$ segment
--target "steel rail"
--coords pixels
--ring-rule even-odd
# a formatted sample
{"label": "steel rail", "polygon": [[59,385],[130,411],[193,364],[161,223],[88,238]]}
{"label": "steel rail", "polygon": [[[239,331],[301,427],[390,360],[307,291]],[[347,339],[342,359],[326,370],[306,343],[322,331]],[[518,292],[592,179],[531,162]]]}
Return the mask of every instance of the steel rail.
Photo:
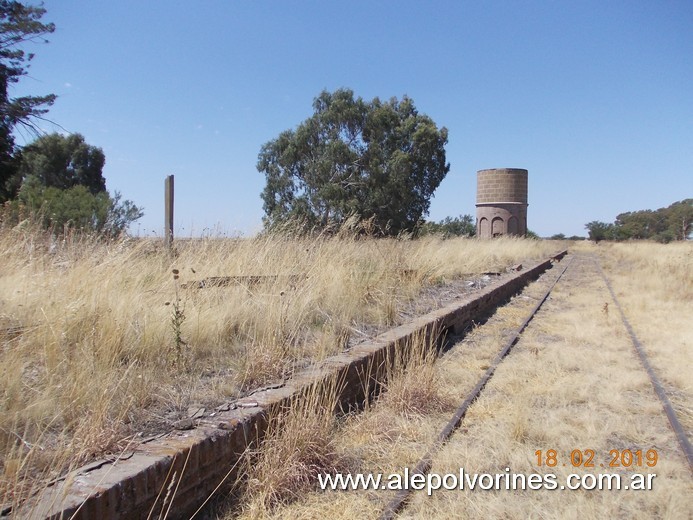
{"label": "steel rail", "polygon": [[[476,385],[458,408],[454,415],[440,433],[433,445],[416,466],[412,474],[426,475],[432,466],[433,456],[459,427],[469,408],[476,400],[494,374],[496,369],[517,342],[525,329],[546,300],[558,282],[573,262],[572,257],[523,322],[515,331],[496,356],[493,362],[479,380]],[[405,505],[409,497],[411,491],[406,485],[405,489],[400,490],[381,515],[381,520],[392,520]]]}
{"label": "steel rail", "polygon": [[687,459],[691,472],[693,472],[693,447],[690,442],[685,431],[676,414],[661,382],[649,361],[642,345],[638,339],[631,325],[627,319],[613,289],[611,284],[598,260],[593,257],[595,263],[599,270],[602,277],[621,316],[623,322],[638,356],[648,375],[656,393],[661,402],[670,424],[676,435],[679,444]]}

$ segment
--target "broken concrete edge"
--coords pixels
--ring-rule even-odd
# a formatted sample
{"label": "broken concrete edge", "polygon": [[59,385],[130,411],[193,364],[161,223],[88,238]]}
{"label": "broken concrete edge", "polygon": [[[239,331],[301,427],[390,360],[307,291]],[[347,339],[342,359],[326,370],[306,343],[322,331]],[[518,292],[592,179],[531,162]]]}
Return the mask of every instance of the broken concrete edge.
{"label": "broken concrete edge", "polygon": [[339,405],[348,407],[362,401],[385,381],[398,352],[418,338],[429,338],[446,332],[459,333],[482,319],[565,256],[566,250],[528,269],[520,271],[469,296],[383,333],[349,350],[331,357],[297,374],[283,386],[258,392],[238,402],[238,407],[198,421],[195,428],[184,431],[175,431],[165,437],[154,439],[129,450],[128,457],[101,465],[93,463],[73,471],[62,480],[44,490],[34,499],[10,514],[13,518],[78,519],[143,519],[153,517],[188,518],[223,484],[232,483],[243,455],[257,445],[268,427],[270,417],[277,410],[286,408],[318,386],[332,384],[338,393]]}
{"label": "broken concrete edge", "polygon": [[[279,281],[290,284],[297,284],[308,278],[308,274],[272,274],[268,275],[245,275],[223,276],[212,276],[197,280],[191,280],[181,284],[181,289],[200,289],[218,287],[226,287],[234,285],[256,286],[262,284],[271,284]],[[414,269],[395,269],[397,275],[403,278],[413,278],[418,275],[418,271]]]}

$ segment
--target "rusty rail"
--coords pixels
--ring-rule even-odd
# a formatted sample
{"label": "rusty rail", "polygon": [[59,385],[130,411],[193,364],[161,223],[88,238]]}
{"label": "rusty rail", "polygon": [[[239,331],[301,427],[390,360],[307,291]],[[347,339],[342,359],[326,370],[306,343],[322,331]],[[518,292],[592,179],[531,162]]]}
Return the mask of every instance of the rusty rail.
{"label": "rusty rail", "polygon": [[647,373],[657,395],[661,402],[670,424],[676,435],[679,444],[688,462],[691,472],[693,472],[693,447],[687,436],[686,432],[679,420],[673,407],[660,380],[649,361],[644,349],[627,318],[606,275],[597,259],[593,258],[617,308],[637,354],[643,366]]}
{"label": "rusty rail", "polygon": [[[563,269],[523,322],[514,332],[496,356],[491,365],[482,376],[472,390],[466,397],[453,416],[440,433],[433,445],[416,466],[412,474],[426,475],[431,468],[434,455],[460,426],[469,408],[477,399],[499,366],[519,339],[522,333],[546,300],[557,283],[572,263],[572,259]],[[406,504],[412,490],[406,485],[388,505],[381,516],[381,520],[392,520]]]}

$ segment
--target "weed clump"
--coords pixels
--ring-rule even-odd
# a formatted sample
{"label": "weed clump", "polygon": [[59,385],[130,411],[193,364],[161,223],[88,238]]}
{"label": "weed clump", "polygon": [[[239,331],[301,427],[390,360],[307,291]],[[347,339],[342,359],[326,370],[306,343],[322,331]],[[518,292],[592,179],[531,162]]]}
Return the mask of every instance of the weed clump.
{"label": "weed clump", "polygon": [[187,358],[184,351],[184,347],[188,345],[182,338],[182,326],[186,319],[185,308],[185,303],[180,295],[180,271],[174,268],[172,271],[175,294],[174,299],[165,303],[166,306],[171,306],[172,309],[170,319],[171,328],[173,335],[173,341],[169,352],[170,361],[175,368],[188,369]]}
{"label": "weed clump", "polygon": [[317,489],[318,475],[348,472],[349,459],[337,451],[335,444],[335,432],[338,424],[336,415],[338,387],[332,382],[321,388],[315,387],[306,395],[295,398],[289,407],[271,416],[266,436],[254,451],[250,452],[246,460],[243,497],[241,501],[243,512],[253,517],[263,517],[275,510],[278,506],[289,503],[309,491]]}

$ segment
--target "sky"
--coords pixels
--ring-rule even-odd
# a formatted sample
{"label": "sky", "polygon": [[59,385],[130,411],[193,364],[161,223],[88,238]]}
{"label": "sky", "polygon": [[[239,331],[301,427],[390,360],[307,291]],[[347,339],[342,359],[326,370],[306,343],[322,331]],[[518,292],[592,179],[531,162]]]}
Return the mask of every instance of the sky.
{"label": "sky", "polygon": [[[476,171],[491,168],[526,168],[529,172],[528,228],[540,235],[586,235],[585,223],[595,220],[611,222],[624,211],[661,208],[693,195],[693,2],[689,0],[540,0],[377,1],[147,0],[44,0],[44,21],[57,25],[47,44],[30,44],[24,49],[35,53],[28,75],[13,87],[12,95],[58,94],[43,130],[79,133],[106,153],[106,187],[144,208],[145,215],[130,230],[140,236],[163,235],[165,176],[175,175],[175,236],[254,234],[262,228],[264,175],[255,169],[261,146],[312,115],[312,100],[323,91],[347,87],[366,100],[410,96],[419,111],[450,131],[446,152],[450,171],[432,198],[428,221],[475,213]],[[32,141],[32,135],[17,135],[18,145]]]}

